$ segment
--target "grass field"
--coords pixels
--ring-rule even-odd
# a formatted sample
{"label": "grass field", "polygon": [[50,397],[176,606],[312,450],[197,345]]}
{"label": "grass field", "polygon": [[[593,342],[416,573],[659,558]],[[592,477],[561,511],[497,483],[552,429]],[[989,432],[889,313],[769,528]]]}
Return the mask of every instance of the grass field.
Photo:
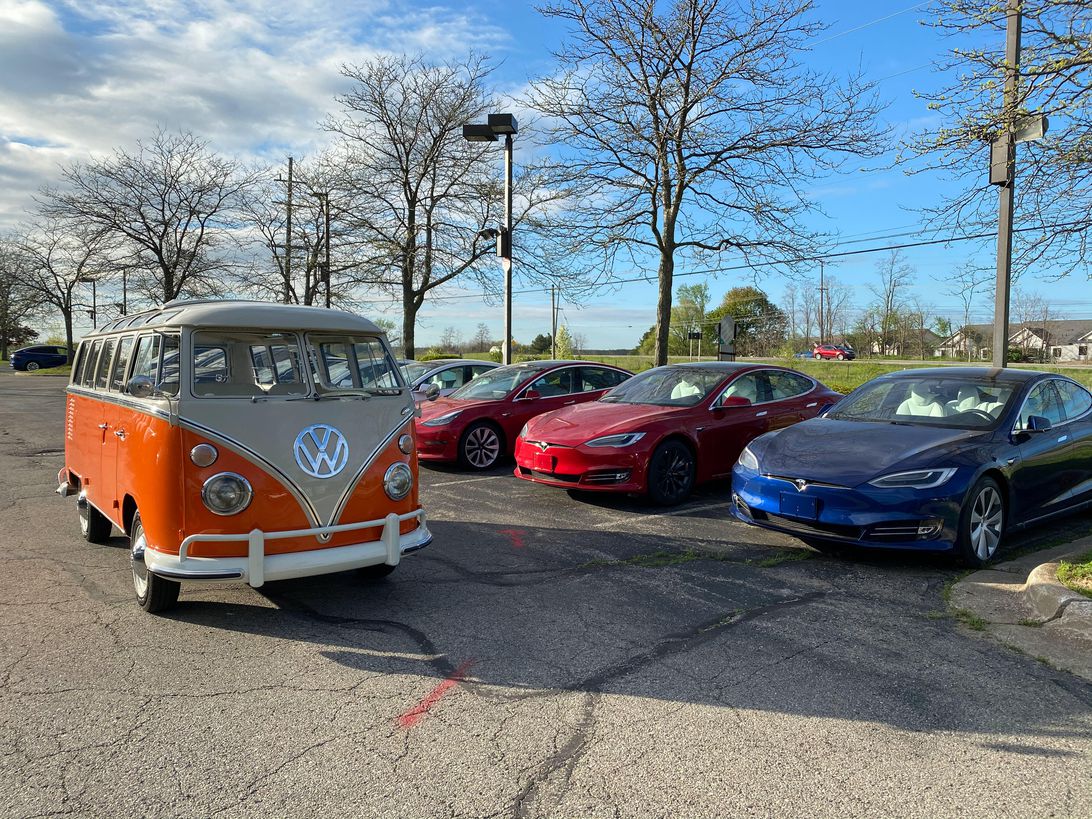
{"label": "grass field", "polygon": [[[864,383],[882,374],[921,367],[952,366],[961,364],[947,360],[909,363],[886,360],[859,359],[854,361],[819,361],[807,359],[761,359],[769,362],[801,371],[822,382],[838,392],[847,393]],[[608,364],[639,373],[654,366],[652,357],[635,355],[608,356],[587,355],[580,358]],[[1013,364],[1014,368],[1030,369],[1062,373],[1092,389],[1092,365],[1076,365],[1069,367],[1027,364]],[[687,357],[670,357],[669,363],[683,363],[693,360]],[[469,353],[464,357],[488,360],[488,354]],[[702,357],[702,361],[713,361],[712,357]]]}

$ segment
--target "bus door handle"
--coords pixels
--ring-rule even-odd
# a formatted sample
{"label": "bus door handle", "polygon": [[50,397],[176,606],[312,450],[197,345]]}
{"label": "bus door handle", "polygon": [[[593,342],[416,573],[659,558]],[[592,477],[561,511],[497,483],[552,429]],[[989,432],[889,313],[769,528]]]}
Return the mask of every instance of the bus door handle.
{"label": "bus door handle", "polygon": [[108,424],[104,422],[99,424],[98,427],[101,430],[105,430],[107,429],[109,425]]}
{"label": "bus door handle", "polygon": [[124,429],[120,429],[115,431],[114,433],[119,439],[124,440],[126,436],[126,433]]}

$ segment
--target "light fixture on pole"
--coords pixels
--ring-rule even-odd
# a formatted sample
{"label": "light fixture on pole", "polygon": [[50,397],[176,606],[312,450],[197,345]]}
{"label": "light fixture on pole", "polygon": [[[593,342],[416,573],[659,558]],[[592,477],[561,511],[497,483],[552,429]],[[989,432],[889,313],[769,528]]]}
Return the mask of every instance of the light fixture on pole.
{"label": "light fixture on pole", "polygon": [[77,281],[81,283],[90,283],[92,286],[92,309],[90,312],[90,317],[92,321],[93,329],[97,329],[97,277],[82,274],[78,276]]}
{"label": "light fixture on pole", "polygon": [[[504,136],[504,198],[505,204],[504,221],[499,231],[495,231],[497,242],[497,253],[505,274],[504,295],[504,324],[503,363],[512,364],[512,244],[513,222],[512,194],[513,182],[513,138],[518,132],[518,123],[512,114],[489,114],[486,124],[463,124],[463,138],[470,142],[496,142],[500,136]],[[487,232],[481,231],[479,237]]]}

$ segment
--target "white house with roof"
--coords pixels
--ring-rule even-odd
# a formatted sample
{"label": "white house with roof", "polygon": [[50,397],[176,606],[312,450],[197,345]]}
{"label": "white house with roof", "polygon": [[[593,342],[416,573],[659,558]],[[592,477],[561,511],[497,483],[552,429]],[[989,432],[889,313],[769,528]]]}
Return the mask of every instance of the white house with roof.
{"label": "white house with roof", "polygon": [[[1010,324],[1009,346],[1028,351],[1042,352],[1045,358],[1055,362],[1078,361],[1092,361],[1092,319],[1078,319]],[[937,345],[934,355],[938,357],[967,358],[969,350],[972,358],[989,359],[992,353],[993,324],[976,324],[963,327]]]}

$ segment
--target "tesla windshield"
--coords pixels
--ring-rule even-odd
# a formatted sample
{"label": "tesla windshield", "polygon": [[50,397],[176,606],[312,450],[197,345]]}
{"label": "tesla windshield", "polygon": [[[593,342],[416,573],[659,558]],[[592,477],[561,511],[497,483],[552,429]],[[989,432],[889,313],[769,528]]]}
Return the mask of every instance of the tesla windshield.
{"label": "tesla windshield", "polygon": [[671,366],[653,369],[637,375],[617,386],[599,400],[605,402],[670,406],[692,406],[699,403],[725,379],[727,373],[714,370],[692,369]]}
{"label": "tesla windshield", "polygon": [[918,424],[965,429],[985,429],[995,426],[1015,393],[1018,384],[979,379],[942,376],[909,376],[901,378],[879,379],[864,385],[837,405],[828,417],[840,420]]}
{"label": "tesla windshield", "polygon": [[494,400],[503,398],[523,382],[554,365],[546,364],[536,366],[532,364],[519,364],[501,367],[479,375],[449,396],[454,399],[473,400],[487,399]]}

